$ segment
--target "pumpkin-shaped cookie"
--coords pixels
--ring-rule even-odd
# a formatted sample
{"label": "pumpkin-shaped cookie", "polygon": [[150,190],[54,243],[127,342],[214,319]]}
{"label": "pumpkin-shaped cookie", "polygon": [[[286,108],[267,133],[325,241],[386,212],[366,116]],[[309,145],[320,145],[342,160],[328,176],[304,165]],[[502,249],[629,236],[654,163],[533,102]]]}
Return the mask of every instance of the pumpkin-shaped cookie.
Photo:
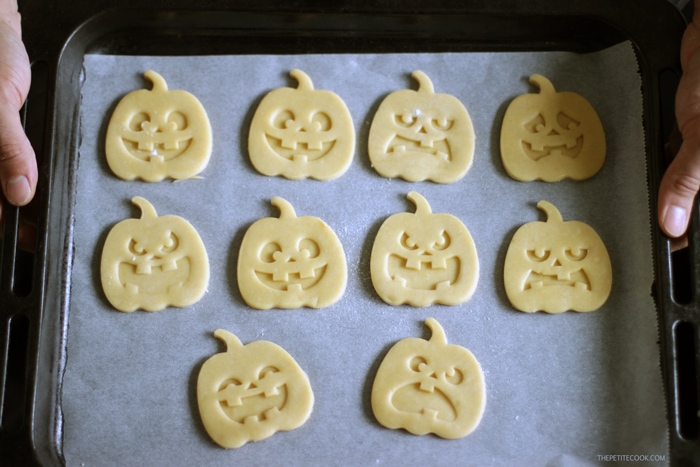
{"label": "pumpkin-shaped cookie", "polygon": [[250,441],[258,441],[269,437],[278,431],[294,430],[304,424],[312,412],[314,396],[307,376],[291,355],[278,345],[268,341],[254,341],[244,346],[236,336],[227,331],[220,329],[213,334],[227,344],[226,352],[213,355],[202,366],[197,379],[197,396],[199,412],[206,431],[217,444],[225,448],[237,448]]}
{"label": "pumpkin-shaped cookie", "polygon": [[390,93],[381,103],[372,121],[369,135],[368,148],[371,164],[382,177],[393,178],[398,177],[410,181],[430,180],[439,183],[452,183],[462,178],[466,173],[472,164],[475,142],[475,135],[470,117],[464,105],[454,96],[447,94],[435,93],[433,85],[428,76],[422,71],[414,71],[412,75],[419,83],[418,90],[401,90]]}
{"label": "pumpkin-shaped cookie", "polygon": [[551,82],[541,75],[535,74],[530,77],[530,82],[536,85],[541,91],[537,94],[526,94],[516,97],[507,108],[502,124],[500,145],[503,164],[507,172],[512,178],[522,181],[530,181],[538,179],[548,182],[558,181],[567,178],[578,180],[590,178],[600,170],[605,160],[606,144],[602,124],[595,110],[585,98],[573,92],[556,92]]}
{"label": "pumpkin-shaped cookie", "polygon": [[392,347],[381,363],[373,384],[371,398],[372,409],[379,423],[388,428],[395,429],[402,428],[416,435],[432,433],[444,438],[453,439],[468,436],[478,425],[484,412],[486,399],[483,373],[480,365],[472,353],[466,348],[448,343],[443,329],[434,318],[428,318],[425,323],[433,331],[430,340],[411,338],[401,340]]}
{"label": "pumpkin-shaped cookie", "polygon": [[355,145],[354,125],[348,108],[338,95],[328,90],[315,90],[310,77],[300,70],[294,69],[289,74],[298,81],[298,88],[278,88],[268,93],[259,104],[250,126],[248,145],[251,163],[260,173],[270,176],[280,175],[289,179],[298,179],[311,178],[319,180],[330,180],[341,176],[347,169],[352,161]]}
{"label": "pumpkin-shaped cookie", "polygon": [[536,205],[547,214],[546,222],[534,221],[523,225],[515,233],[508,248],[504,266],[504,281],[506,293],[513,307],[524,312],[544,311],[550,313],[560,313],[568,310],[586,312],[598,309],[605,303],[611,291],[612,283],[612,266],[606,247],[596,232],[588,225],[579,221],[564,221],[559,211],[549,202],[541,201]]}
{"label": "pumpkin-shaped cookie", "polygon": [[124,180],[142,179],[149,182],[156,182],[166,178],[183,179],[194,177],[205,168],[210,158],[212,143],[211,127],[205,109],[194,95],[184,90],[169,90],[165,81],[159,74],[153,71],[147,71],[144,76],[154,84],[151,90],[139,90],[131,92],[122,98],[113,113],[107,129],[105,150],[108,164],[113,173]]}
{"label": "pumpkin-shaped cookie", "polygon": [[257,309],[310,307],[315,308],[326,307],[336,302],[344,292],[347,279],[346,259],[342,245],[332,229],[319,218],[311,216],[297,217],[293,206],[281,197],[274,197],[271,203],[280,209],[280,218],[263,218],[253,223],[247,231],[241,244],[237,271],[239,290],[247,304]]}
{"label": "pumpkin-shaped cookie", "polygon": [[108,300],[118,311],[131,312],[137,309],[148,311],[159,311],[167,306],[184,307],[196,303],[205,293],[209,278],[209,265],[206,250],[199,235],[191,224],[179,216],[168,215],[159,217],[151,204],[141,197],[134,197],[131,201],[142,210],[141,219],[127,219],[116,224],[110,231],[105,241],[101,259],[101,279],[104,292]]}
{"label": "pumpkin-shaped cookie", "polygon": [[406,197],[416,205],[416,213],[400,213],[390,216],[379,229],[372,248],[370,264],[372,282],[376,291],[383,300],[392,305],[408,304],[418,308],[435,303],[453,305],[465,302],[472,296],[478,280],[479,268],[476,247],[468,230],[460,220],[450,214],[442,213],[434,214],[425,198],[413,190]]}

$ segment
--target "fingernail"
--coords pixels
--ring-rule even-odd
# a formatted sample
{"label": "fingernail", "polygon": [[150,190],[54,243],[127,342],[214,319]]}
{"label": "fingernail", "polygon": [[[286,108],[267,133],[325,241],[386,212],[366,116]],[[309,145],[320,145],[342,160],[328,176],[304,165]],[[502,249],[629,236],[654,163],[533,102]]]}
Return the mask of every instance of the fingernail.
{"label": "fingernail", "polygon": [[27,203],[31,195],[31,191],[28,180],[25,176],[15,176],[6,182],[6,195],[10,203],[16,205],[23,205]]}
{"label": "fingernail", "polygon": [[669,206],[664,217],[664,224],[668,232],[673,236],[679,237],[685,232],[687,225],[687,210],[677,206]]}

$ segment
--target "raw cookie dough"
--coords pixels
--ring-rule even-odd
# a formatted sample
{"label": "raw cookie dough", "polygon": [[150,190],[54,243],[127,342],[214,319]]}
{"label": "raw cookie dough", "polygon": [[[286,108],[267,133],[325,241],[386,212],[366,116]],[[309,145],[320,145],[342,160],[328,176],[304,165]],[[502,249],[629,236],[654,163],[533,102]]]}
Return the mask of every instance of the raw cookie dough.
{"label": "raw cookie dough", "polygon": [[582,180],[592,177],[600,170],[605,160],[606,148],[605,136],[601,122],[596,112],[587,100],[580,95],[572,92],[556,92],[551,82],[541,75],[535,74],[530,77],[530,82],[540,89],[539,94],[526,94],[516,97],[507,108],[502,124],[500,145],[502,160],[506,171],[513,178],[520,181],[530,181],[538,179],[548,182],[554,182],[567,178]]}
{"label": "raw cookie dough", "polygon": [[547,222],[534,221],[523,225],[516,232],[508,248],[504,266],[504,281],[506,293],[513,307],[524,312],[544,311],[550,313],[559,313],[569,310],[584,312],[596,310],[604,304],[610,294],[612,285],[612,266],[606,247],[596,232],[587,224],[577,221],[564,222],[559,210],[547,201],[540,201],[536,206],[547,214]]}
{"label": "raw cookie dough", "polygon": [[370,264],[372,282],[376,291],[383,300],[392,305],[408,304],[417,307],[421,307],[436,303],[448,305],[456,305],[467,301],[475,291],[479,274],[479,265],[475,244],[468,230],[461,221],[452,215],[443,213],[433,214],[427,201],[419,193],[412,191],[406,197],[416,205],[416,213],[400,213],[390,216],[379,229],[372,248]]}
{"label": "raw cookie dough", "polygon": [[309,307],[316,308],[327,307],[338,301],[345,291],[347,279],[346,259],[342,245],[332,229],[319,218],[310,216],[297,217],[293,206],[281,197],[274,197],[270,203],[280,209],[280,217],[259,219],[250,226],[243,239],[240,249],[237,271],[239,288],[243,298],[249,306],[260,309]]}
{"label": "raw cookie dough", "polygon": [[314,397],[308,377],[291,355],[278,345],[267,341],[254,341],[244,346],[234,334],[219,328],[213,334],[227,344],[226,352],[213,355],[202,366],[197,381],[197,396],[199,412],[206,431],[217,444],[225,448],[237,448],[250,441],[258,441],[269,437],[278,431],[288,431],[299,427],[307,421],[313,409]]}
{"label": "raw cookie dough", "polygon": [[403,428],[416,435],[432,433],[444,438],[453,439],[468,436],[478,425],[484,412],[486,399],[484,378],[480,365],[472,353],[464,347],[447,343],[443,328],[433,317],[424,321],[433,333],[429,341],[418,338],[406,338],[395,344],[381,363],[374,381],[371,398],[372,409],[379,423],[388,428],[395,429]]}
{"label": "raw cookie dough", "polygon": [[353,157],[355,146],[355,137],[354,126],[349,110],[341,98],[335,93],[325,90],[315,90],[311,79],[302,70],[294,69],[289,74],[298,81],[298,88],[278,88],[267,94],[260,103],[253,117],[249,134],[248,146],[251,162],[260,173],[270,176],[281,175],[289,179],[303,179],[308,177],[319,180],[330,180],[339,177],[348,169]]}
{"label": "raw cookie dough", "polygon": [[137,309],[148,311],[158,311],[168,306],[185,307],[197,302],[205,293],[209,278],[209,266],[207,253],[200,237],[192,225],[181,217],[169,215],[159,217],[151,204],[141,197],[133,197],[132,202],[142,210],[141,219],[127,219],[116,224],[110,231],[104,244],[101,261],[101,280],[105,295],[115,309],[125,312],[131,312]]}
{"label": "raw cookie dough", "polygon": [[379,174],[387,178],[399,177],[412,182],[427,180],[445,184],[455,182],[464,176],[472,164],[475,142],[475,135],[471,119],[464,105],[453,95],[435,93],[432,82],[423,71],[414,71],[412,75],[419,84],[418,90],[401,90],[393,92],[384,99],[376,113],[371,125],[368,144],[369,155],[372,165]]}
{"label": "raw cookie dough", "polygon": [[115,109],[108,125],[105,148],[108,165],[115,175],[124,180],[142,179],[148,182],[157,182],[169,177],[177,180],[191,178],[200,173],[207,165],[210,157],[212,145],[212,133],[207,113],[195,96],[183,90],[168,90],[165,80],[155,71],[148,71],[143,75],[154,84],[152,90],[136,90],[124,96]]}

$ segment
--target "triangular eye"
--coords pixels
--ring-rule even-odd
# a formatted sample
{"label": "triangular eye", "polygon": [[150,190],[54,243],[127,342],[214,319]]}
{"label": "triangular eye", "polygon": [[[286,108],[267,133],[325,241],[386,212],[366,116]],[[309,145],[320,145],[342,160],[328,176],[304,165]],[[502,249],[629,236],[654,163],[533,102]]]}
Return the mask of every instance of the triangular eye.
{"label": "triangular eye", "polygon": [[172,252],[178,248],[179,244],[179,240],[176,234],[172,232],[170,232],[167,238],[163,243],[160,249],[160,253],[166,254]]}
{"label": "triangular eye", "polygon": [[528,121],[523,124],[524,128],[531,133],[541,133],[546,130],[546,122],[544,116],[539,112],[535,117]]}

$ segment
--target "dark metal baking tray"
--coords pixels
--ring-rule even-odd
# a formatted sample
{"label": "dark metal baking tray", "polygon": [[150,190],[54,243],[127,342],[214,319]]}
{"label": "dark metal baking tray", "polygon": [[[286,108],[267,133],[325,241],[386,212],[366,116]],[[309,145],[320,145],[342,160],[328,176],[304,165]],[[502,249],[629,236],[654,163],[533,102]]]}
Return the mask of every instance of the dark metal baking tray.
{"label": "dark metal baking tray", "polygon": [[[70,296],[73,243],[75,173],[80,136],[79,123],[82,60],[86,53],[147,55],[262,54],[507,51],[560,50],[588,53],[625,41],[631,41],[638,56],[643,86],[644,120],[651,213],[655,212],[658,186],[667,162],[665,147],[673,128],[673,98],[680,74],[678,51],[685,24],[682,16],[665,0],[594,0],[583,2],[558,2],[550,0],[400,1],[226,1],[152,0],[146,4],[131,0],[29,0],[19,2],[23,20],[23,37],[32,63],[33,83],[23,114],[26,130],[37,152],[40,173],[37,198],[28,209],[6,208],[0,268],[0,457],[5,465],[62,465],[61,389]],[[696,211],[691,224],[689,249],[676,259],[669,242],[657,227],[652,230],[656,284],[651,292],[657,300],[661,346],[660,365],[665,384],[672,465],[697,465],[700,461],[697,376],[700,372],[698,295],[700,222]],[[37,237],[32,254],[18,249],[17,234],[20,217],[36,223]]]}

